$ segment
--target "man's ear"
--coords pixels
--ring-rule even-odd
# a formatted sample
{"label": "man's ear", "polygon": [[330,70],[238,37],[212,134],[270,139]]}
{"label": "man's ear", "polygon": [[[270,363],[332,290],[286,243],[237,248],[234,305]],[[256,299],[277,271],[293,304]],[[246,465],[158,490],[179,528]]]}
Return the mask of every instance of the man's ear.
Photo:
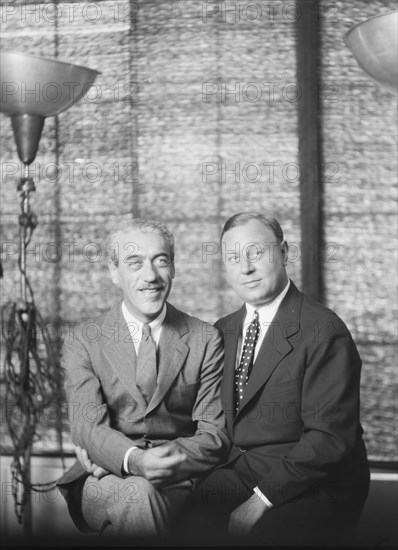
{"label": "man's ear", "polygon": [[172,262],[171,267],[171,278],[174,279],[175,275],[175,267],[174,262]]}
{"label": "man's ear", "polygon": [[113,259],[109,259],[108,262],[108,267],[110,272],[111,278],[113,282],[116,286],[119,286],[119,277],[118,268],[112,260]]}
{"label": "man's ear", "polygon": [[283,260],[283,264],[285,265],[287,264],[288,256],[288,251],[289,249],[288,244],[285,239],[281,243],[281,251]]}

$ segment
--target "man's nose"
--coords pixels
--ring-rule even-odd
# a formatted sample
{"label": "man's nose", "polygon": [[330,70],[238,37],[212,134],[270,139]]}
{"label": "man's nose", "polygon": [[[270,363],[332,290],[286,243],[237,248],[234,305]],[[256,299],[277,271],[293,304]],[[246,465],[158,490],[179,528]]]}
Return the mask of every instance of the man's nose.
{"label": "man's nose", "polygon": [[153,262],[148,262],[144,264],[144,270],[143,274],[144,280],[149,282],[154,281],[156,280],[158,276],[157,271],[155,267],[152,263]]}
{"label": "man's nose", "polygon": [[243,256],[240,260],[240,270],[242,274],[247,274],[252,272],[254,268],[253,265],[253,264],[248,258],[244,257]]}

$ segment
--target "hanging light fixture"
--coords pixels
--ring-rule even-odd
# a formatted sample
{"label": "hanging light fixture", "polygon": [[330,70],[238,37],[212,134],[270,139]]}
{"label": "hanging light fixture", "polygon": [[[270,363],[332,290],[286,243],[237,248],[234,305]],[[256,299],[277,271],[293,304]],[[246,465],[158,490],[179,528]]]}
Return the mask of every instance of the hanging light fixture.
{"label": "hanging light fixture", "polygon": [[[21,194],[22,217],[26,222],[29,218],[37,224],[35,216],[30,212],[29,198],[31,192],[35,190],[33,181],[29,176],[29,166],[35,159],[46,116],[55,116],[68,109],[85,94],[94,81],[99,72],[85,67],[13,51],[1,51],[0,76],[1,90],[0,111],[10,116],[19,158],[24,165],[25,170],[18,189]],[[26,239],[26,235],[21,234],[21,296],[22,302],[26,302],[25,259],[23,243]]]}
{"label": "hanging light fixture", "polygon": [[[34,294],[26,272],[26,252],[38,219],[30,208],[30,193],[35,190],[34,180],[29,175],[29,167],[36,156],[46,117],[58,115],[76,103],[90,88],[99,72],[85,67],[14,51],[0,51],[0,83],[1,87],[0,112],[10,116],[19,158],[25,167],[17,188],[20,196],[19,235],[20,300],[10,305],[7,320],[3,325],[9,329],[4,335],[6,345],[5,360],[6,398],[19,412],[6,418],[14,450],[14,455],[11,467],[12,477],[12,488],[17,516],[21,524],[23,519],[25,534],[32,534],[30,490],[48,490],[48,488],[35,488],[30,479],[30,464],[33,441],[40,418],[44,409],[59,399],[61,394],[61,381],[58,357],[53,353],[49,336],[34,301]],[[62,451],[62,419],[59,418],[58,432]]]}
{"label": "hanging light fixture", "polygon": [[395,11],[375,16],[369,19],[357,24],[348,31],[345,36],[345,41],[350,48],[362,69],[373,79],[384,87],[397,94],[398,92],[398,11]]}

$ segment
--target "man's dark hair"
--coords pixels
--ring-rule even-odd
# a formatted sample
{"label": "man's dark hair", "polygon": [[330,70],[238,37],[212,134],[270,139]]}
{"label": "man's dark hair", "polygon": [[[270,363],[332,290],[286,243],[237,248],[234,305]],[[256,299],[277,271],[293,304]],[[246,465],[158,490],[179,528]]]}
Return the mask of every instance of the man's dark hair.
{"label": "man's dark hair", "polygon": [[283,231],[279,223],[276,218],[271,217],[267,217],[266,215],[256,212],[241,212],[243,213],[238,213],[230,217],[225,223],[222,230],[220,240],[221,241],[225,233],[231,229],[235,227],[244,225],[251,220],[257,220],[261,223],[266,227],[271,229],[278,240],[278,241],[282,242],[284,239]]}

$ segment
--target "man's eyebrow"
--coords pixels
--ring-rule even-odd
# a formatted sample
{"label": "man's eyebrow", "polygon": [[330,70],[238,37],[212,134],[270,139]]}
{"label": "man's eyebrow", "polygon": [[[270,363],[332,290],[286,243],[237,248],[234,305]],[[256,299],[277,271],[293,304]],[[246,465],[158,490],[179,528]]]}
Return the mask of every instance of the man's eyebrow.
{"label": "man's eyebrow", "polygon": [[[139,259],[142,260],[144,256],[140,254],[130,254],[124,258],[124,260],[125,262],[130,261],[135,259]],[[169,254],[166,252],[159,252],[152,257],[152,259],[155,259],[161,257],[165,257],[169,259],[170,259],[170,254]]]}

